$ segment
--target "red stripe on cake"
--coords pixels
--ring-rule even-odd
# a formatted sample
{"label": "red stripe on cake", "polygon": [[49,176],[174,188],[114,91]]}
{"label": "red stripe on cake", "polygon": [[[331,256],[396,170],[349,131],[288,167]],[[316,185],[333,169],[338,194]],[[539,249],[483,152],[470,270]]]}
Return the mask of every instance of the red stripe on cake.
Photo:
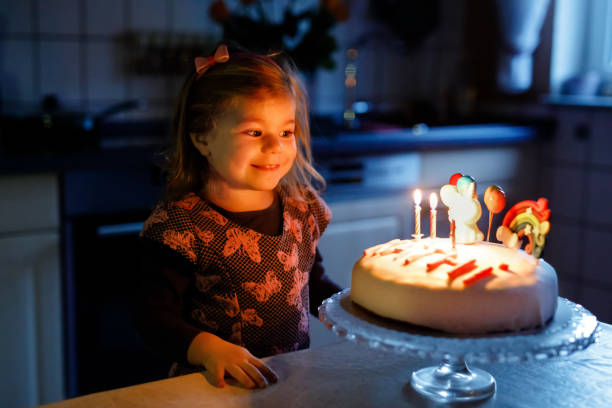
{"label": "red stripe on cake", "polygon": [[440,261],[429,264],[427,264],[427,272],[429,272],[436,269],[443,264],[447,264],[455,267],[456,263],[447,258],[445,258],[441,260]]}
{"label": "red stripe on cake", "polygon": [[466,286],[471,285],[477,281],[492,275],[492,273],[493,267],[489,267],[487,268],[482,270],[477,273],[471,277],[466,279],[463,282],[465,287]]}
{"label": "red stripe on cake", "polygon": [[450,280],[454,280],[456,278],[477,268],[475,264],[477,259],[473,259],[452,270],[448,272],[448,277]]}
{"label": "red stripe on cake", "polygon": [[429,272],[436,269],[438,267],[444,263],[444,259],[434,263],[429,263],[426,265],[426,269],[428,273]]}
{"label": "red stripe on cake", "polygon": [[500,264],[498,268],[501,270],[506,271],[510,270],[509,269],[509,265],[503,263],[501,264]]}
{"label": "red stripe on cake", "polygon": [[383,251],[379,254],[382,256],[386,256],[385,255],[401,253],[404,250],[400,248],[393,248],[395,249],[391,249]]}

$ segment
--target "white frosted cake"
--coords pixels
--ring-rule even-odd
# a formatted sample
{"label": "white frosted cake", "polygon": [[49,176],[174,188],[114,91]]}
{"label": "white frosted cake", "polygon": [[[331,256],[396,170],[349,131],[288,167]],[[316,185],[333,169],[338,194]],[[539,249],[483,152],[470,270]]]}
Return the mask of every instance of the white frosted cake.
{"label": "white frosted cake", "polygon": [[542,326],[552,318],[556,309],[558,292],[556,272],[551,265],[520,250],[492,243],[457,244],[454,250],[448,238],[427,238],[418,240],[395,240],[366,249],[363,256],[355,263],[352,274],[351,297],[353,302],[380,316],[453,333],[479,334],[491,332],[514,331]]}

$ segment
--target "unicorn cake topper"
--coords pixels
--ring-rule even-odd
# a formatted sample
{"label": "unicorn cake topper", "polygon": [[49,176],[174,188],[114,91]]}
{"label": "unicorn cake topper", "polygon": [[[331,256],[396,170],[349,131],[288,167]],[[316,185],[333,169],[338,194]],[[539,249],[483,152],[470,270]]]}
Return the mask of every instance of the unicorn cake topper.
{"label": "unicorn cake topper", "polygon": [[484,235],[478,228],[477,223],[482,214],[482,209],[477,197],[475,180],[469,176],[457,173],[450,177],[449,183],[441,188],[440,195],[442,201],[449,209],[449,220],[454,223],[453,235],[457,243],[469,244],[478,242],[483,240]]}

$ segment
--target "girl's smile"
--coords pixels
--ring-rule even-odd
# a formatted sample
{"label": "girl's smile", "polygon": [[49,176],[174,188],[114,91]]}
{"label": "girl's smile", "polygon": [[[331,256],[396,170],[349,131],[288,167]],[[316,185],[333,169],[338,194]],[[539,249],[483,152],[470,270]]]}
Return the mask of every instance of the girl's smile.
{"label": "girl's smile", "polygon": [[274,196],[274,190],[282,178],[290,171],[297,153],[295,130],[295,99],[288,95],[271,95],[262,91],[250,97],[238,97],[227,111],[217,121],[214,129],[205,135],[192,135],[192,140],[195,146],[207,159],[213,170],[206,191],[207,198],[224,208],[245,211],[265,208],[271,204]]}
{"label": "girl's smile", "polygon": [[260,170],[269,171],[276,170],[280,168],[280,165],[276,164],[270,165],[259,165],[253,164],[252,166]]}

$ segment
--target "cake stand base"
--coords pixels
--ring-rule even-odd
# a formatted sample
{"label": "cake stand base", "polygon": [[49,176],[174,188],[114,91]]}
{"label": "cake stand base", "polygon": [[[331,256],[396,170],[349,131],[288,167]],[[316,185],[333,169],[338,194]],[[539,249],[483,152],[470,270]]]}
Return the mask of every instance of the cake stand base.
{"label": "cake stand base", "polygon": [[492,375],[481,369],[469,369],[463,359],[449,356],[446,356],[443,361],[438,367],[432,366],[413,372],[411,380],[411,384],[416,391],[435,401],[447,403],[477,401],[491,397],[495,393],[496,385],[495,380]]}
{"label": "cake stand base", "polygon": [[463,402],[483,400],[494,395],[496,390],[496,381],[488,372],[475,368],[469,370],[464,360],[476,363],[526,362],[557,357],[565,357],[575,352],[585,349],[597,341],[601,328],[595,316],[583,307],[563,298],[559,298],[554,317],[550,323],[540,328],[509,333],[497,333],[477,335],[454,335],[380,317],[352,302],[350,287],[325,300],[319,308],[319,318],[327,327],[339,336],[374,349],[394,352],[403,355],[442,361],[440,366],[421,369],[412,374],[411,385],[418,393],[438,402]]}

